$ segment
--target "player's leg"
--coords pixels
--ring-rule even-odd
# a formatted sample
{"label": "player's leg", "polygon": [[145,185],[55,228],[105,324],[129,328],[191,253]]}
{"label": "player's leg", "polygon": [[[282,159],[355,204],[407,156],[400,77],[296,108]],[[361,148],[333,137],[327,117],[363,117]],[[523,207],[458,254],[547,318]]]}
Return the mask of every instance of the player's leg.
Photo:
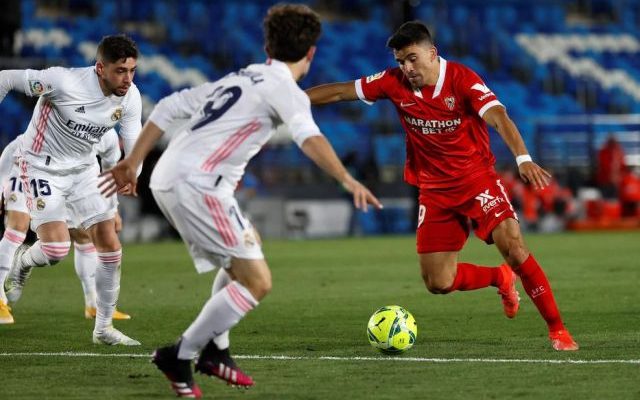
{"label": "player's leg", "polygon": [[121,264],[122,251],[120,242],[115,230],[115,218],[95,222],[87,229],[93,243],[97,249],[98,262],[95,275],[97,312],[93,334],[93,341],[98,344],[119,345],[139,345],[139,342],[123,334],[112,326],[113,315],[116,307],[120,288]]}
{"label": "player's leg", "polygon": [[74,245],[74,267],[77,276],[81,283],[84,296],[85,312],[85,318],[95,318],[96,300],[95,277],[96,266],[98,262],[96,249],[86,231],[75,228],[70,228],[69,233]]}
{"label": "player's leg", "polygon": [[[38,239],[32,246],[21,246],[16,251],[11,269],[5,285],[7,296],[11,302],[16,303],[21,296],[27,278],[31,272],[33,267],[42,267],[55,265],[66,257],[69,251],[70,245],[70,240],[65,222],[59,221],[51,221],[37,226],[36,231]],[[32,227],[35,225],[32,220]]]}
{"label": "player's leg", "polygon": [[[6,279],[9,274],[11,266],[13,262],[14,254],[19,246],[24,242],[29,225],[30,218],[28,214],[20,211],[7,210],[5,217],[5,229],[4,234],[0,242],[0,324],[9,324],[14,323],[14,319],[11,313],[4,287]],[[24,276],[25,281],[29,276]]]}
{"label": "player's leg", "polygon": [[[85,318],[92,319],[96,317],[97,310],[96,305],[96,294],[95,275],[98,262],[97,252],[87,231],[80,228],[70,228],[69,232],[74,244],[74,265],[76,273],[81,283],[84,295],[85,305],[84,312]],[[131,318],[130,315],[121,312],[116,309],[113,315],[113,319],[118,320],[127,320]]]}
{"label": "player's leg", "polygon": [[259,260],[237,259],[233,258],[231,265],[231,271],[235,279],[225,286],[223,290],[213,295],[203,308],[200,314],[182,336],[182,342],[180,347],[179,358],[185,358],[194,357],[200,353],[196,367],[196,371],[225,380],[231,384],[243,386],[253,386],[253,380],[237,367],[230,354],[228,348],[219,348],[211,341],[218,333],[227,332],[232,328],[271,291],[271,274],[265,259]]}
{"label": "player's leg", "polygon": [[577,350],[578,346],[564,326],[549,282],[544,272],[534,257],[525,246],[521,233],[519,225],[516,220],[510,218],[504,220],[493,230],[492,237],[505,260],[520,278],[527,294],[531,299],[547,324],[552,345],[557,350]]}
{"label": "player's leg", "polygon": [[48,171],[44,171],[29,165],[26,161],[21,160],[20,164],[21,176],[21,186],[30,215],[31,221],[31,229],[37,233],[39,239],[29,247],[21,246],[16,252],[9,276],[7,280],[7,285],[12,287],[6,292],[10,301],[17,301],[21,294],[24,281],[19,277],[28,276],[32,267],[55,265],[67,256],[70,246],[70,241],[66,225],[65,193],[72,187],[72,181],[65,176]]}
{"label": "player's leg", "polygon": [[[231,271],[224,268],[219,268],[213,283],[212,288],[212,296],[218,292],[226,287],[234,278]],[[211,347],[215,347],[217,349],[221,351],[228,351],[230,344],[229,335],[229,331],[225,331],[213,339],[213,343],[210,343]],[[260,236],[257,230],[253,229],[255,238],[256,238],[259,245],[262,245],[262,241]]]}
{"label": "player's leg", "polygon": [[185,332],[180,341],[174,345],[157,349],[152,360],[171,382],[175,392],[179,386],[184,390],[199,391],[193,380],[190,370],[191,360],[199,355],[196,369],[202,373],[220,378],[231,384],[246,386],[252,385],[253,381],[236,366],[227,349],[220,348],[213,342],[213,338],[225,334],[247,313],[270,288],[270,273],[261,250],[260,244],[251,224],[239,213],[237,203],[231,193],[204,193],[199,189],[184,183],[166,191],[152,191],[157,203],[169,221],[176,229],[186,243],[197,270],[202,273],[219,266],[229,268],[227,272],[232,280],[223,274],[219,275],[211,297],[204,306],[199,316]]}
{"label": "player's leg", "polygon": [[[219,268],[216,274],[212,287],[212,296],[224,289],[232,280],[230,272],[223,268]],[[217,349],[223,350],[228,349],[230,345],[229,336],[229,331],[225,331],[213,339],[214,344]]]}
{"label": "player's leg", "polygon": [[[461,194],[439,191],[434,192],[422,191],[419,198],[420,203],[419,208],[418,225],[416,234],[418,251],[423,280],[428,290],[433,293],[445,294],[454,291],[461,291],[474,290],[492,286],[497,287],[500,292],[511,292],[507,289],[514,287],[515,277],[508,267],[488,267],[458,262],[458,252],[463,246],[469,234],[468,222],[467,217],[458,212],[455,206],[448,206],[448,202],[453,198],[461,197]],[[517,301],[514,306],[505,307],[505,312],[508,317],[514,317],[517,310]]]}

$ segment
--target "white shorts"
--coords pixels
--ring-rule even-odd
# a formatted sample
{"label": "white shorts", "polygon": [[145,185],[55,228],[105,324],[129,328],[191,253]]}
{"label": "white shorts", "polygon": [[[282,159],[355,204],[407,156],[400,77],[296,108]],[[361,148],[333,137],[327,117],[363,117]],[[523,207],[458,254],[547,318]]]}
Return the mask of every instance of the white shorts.
{"label": "white shorts", "polygon": [[152,190],[155,199],[161,210],[172,225],[179,233],[187,246],[198,272],[203,273],[214,269],[218,267],[229,268],[231,258],[250,259],[264,259],[260,243],[249,220],[244,217],[233,195],[227,191],[217,190],[205,190],[198,188],[187,182],[183,182],[168,190]]}
{"label": "white shorts", "polygon": [[21,159],[19,168],[26,204],[31,216],[31,228],[35,231],[41,224],[57,221],[69,223],[74,227],[80,226],[85,230],[97,223],[111,219],[115,217],[114,200],[103,197],[98,188],[98,165],[75,172],[70,172],[61,173],[40,169]]}
{"label": "white shorts", "polygon": [[9,174],[6,178],[3,194],[5,206],[5,212],[10,211],[22,212],[29,215],[29,211],[27,205],[26,197],[22,189],[22,184],[20,176],[20,171],[18,165],[14,164],[11,169]]}

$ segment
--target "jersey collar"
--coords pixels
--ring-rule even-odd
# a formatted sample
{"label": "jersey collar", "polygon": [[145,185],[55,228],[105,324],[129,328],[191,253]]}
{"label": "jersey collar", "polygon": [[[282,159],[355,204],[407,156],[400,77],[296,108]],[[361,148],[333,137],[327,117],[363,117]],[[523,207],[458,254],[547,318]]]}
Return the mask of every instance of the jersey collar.
{"label": "jersey collar", "polygon": [[434,99],[440,95],[444,82],[445,78],[447,61],[443,57],[439,57],[440,61],[439,72],[439,76],[432,97]]}
{"label": "jersey collar", "polygon": [[269,58],[268,58],[264,64],[269,65],[283,71],[286,71],[292,78],[293,76],[291,69],[287,66],[287,64],[281,61],[275,59]]}

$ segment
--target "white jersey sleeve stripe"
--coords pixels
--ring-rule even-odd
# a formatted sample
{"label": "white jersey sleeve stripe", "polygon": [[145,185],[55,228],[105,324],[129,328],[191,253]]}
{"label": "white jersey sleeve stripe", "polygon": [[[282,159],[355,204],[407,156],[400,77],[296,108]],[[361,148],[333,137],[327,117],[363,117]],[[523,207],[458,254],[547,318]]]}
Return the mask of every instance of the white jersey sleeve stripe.
{"label": "white jersey sleeve stripe", "polygon": [[502,106],[504,107],[502,103],[498,100],[493,100],[484,105],[478,112],[479,116],[482,118],[486,111],[490,108],[494,106]]}
{"label": "white jersey sleeve stripe", "polygon": [[201,169],[207,172],[211,172],[217,165],[225,159],[243,142],[253,133],[259,131],[262,125],[258,121],[254,120],[237,131],[226,140],[214,153],[210,155],[202,165]]}
{"label": "white jersey sleeve stripe", "polygon": [[354,81],[356,93],[359,99],[365,103],[371,106],[374,102],[367,100],[363,92],[361,79],[358,79]]}

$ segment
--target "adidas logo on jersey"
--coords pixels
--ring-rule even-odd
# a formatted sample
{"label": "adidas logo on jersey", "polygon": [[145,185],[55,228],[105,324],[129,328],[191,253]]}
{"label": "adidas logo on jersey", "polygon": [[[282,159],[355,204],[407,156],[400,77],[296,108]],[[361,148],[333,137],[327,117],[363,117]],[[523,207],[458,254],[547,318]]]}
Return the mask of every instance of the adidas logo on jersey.
{"label": "adidas logo on jersey", "polygon": [[79,106],[81,107],[76,108],[74,111],[78,113],[85,113],[85,109],[84,106]]}

